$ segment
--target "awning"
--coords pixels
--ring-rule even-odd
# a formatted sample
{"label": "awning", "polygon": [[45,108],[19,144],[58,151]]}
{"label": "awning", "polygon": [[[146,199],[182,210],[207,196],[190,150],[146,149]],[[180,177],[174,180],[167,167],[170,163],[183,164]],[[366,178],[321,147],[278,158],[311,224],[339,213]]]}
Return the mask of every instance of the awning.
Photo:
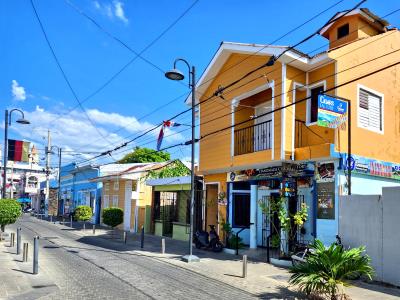
{"label": "awning", "polygon": [[29,198],[21,198],[17,199],[17,202],[22,203],[30,203],[31,201],[31,199]]}

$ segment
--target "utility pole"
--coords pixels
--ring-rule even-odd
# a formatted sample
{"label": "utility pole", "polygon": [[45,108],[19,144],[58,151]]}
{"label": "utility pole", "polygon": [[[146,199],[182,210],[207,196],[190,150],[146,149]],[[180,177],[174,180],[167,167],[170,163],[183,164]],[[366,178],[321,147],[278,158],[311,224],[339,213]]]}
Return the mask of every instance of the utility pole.
{"label": "utility pole", "polygon": [[[59,148],[58,154],[59,154],[58,171],[58,207],[60,207],[61,199],[61,164],[62,152],[62,148]],[[62,213],[64,213],[64,202],[62,208]]]}
{"label": "utility pole", "polygon": [[49,189],[50,183],[49,185],[50,161],[51,145],[51,141],[50,130],[48,130],[48,136],[46,152],[46,182],[45,201],[45,216],[47,219],[48,215],[49,197]]}

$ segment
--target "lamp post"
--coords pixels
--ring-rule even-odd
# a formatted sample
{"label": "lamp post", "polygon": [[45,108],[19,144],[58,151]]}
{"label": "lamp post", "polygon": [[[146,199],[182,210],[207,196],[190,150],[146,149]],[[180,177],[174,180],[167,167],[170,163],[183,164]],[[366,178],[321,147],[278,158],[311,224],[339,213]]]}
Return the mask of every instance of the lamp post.
{"label": "lamp post", "polygon": [[57,149],[58,155],[58,194],[57,198],[58,202],[58,205],[60,205],[61,195],[61,187],[60,183],[61,179],[61,166],[62,148],[54,145],[46,149],[47,164],[46,167],[46,186],[45,207],[45,216],[48,216],[48,212],[49,192],[50,185],[49,182],[49,155],[51,154],[55,154],[53,150],[53,149]]}
{"label": "lamp post", "polygon": [[18,111],[22,116],[22,118],[16,120],[17,123],[21,124],[25,124],[26,125],[31,123],[27,120],[25,118],[23,111],[19,109],[12,109],[11,111],[5,110],[5,115],[4,126],[5,130],[4,135],[4,144],[3,175],[2,197],[2,198],[6,198],[7,172],[8,149],[8,127],[11,126],[12,120],[12,114],[14,111]]}
{"label": "lamp post", "polygon": [[195,151],[195,67],[190,65],[186,60],[181,58],[177,58],[174,62],[173,69],[165,73],[165,77],[171,80],[183,80],[184,76],[182,72],[176,68],[176,62],[180,61],[186,64],[188,68],[189,72],[189,87],[191,87],[191,91],[192,123],[191,125],[192,129],[191,158],[191,188],[190,211],[190,220],[189,243],[189,254],[182,257],[182,260],[189,262],[194,262],[199,261],[199,258],[193,254],[193,233],[194,211],[195,189],[194,185],[195,173],[194,167]]}

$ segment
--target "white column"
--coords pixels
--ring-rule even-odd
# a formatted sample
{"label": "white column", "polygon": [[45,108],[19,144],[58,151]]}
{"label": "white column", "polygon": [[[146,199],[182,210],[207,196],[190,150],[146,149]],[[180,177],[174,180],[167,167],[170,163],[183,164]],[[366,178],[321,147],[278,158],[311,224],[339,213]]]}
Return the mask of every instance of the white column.
{"label": "white column", "polygon": [[130,231],[131,215],[132,187],[132,181],[130,180],[126,180],[125,183],[125,189],[124,204],[125,202],[124,209],[124,230],[126,231]]}
{"label": "white column", "polygon": [[252,225],[250,225],[250,248],[257,248],[257,232],[256,228],[257,202],[257,188],[258,188],[257,184],[251,184],[250,206],[250,223],[252,223]]}

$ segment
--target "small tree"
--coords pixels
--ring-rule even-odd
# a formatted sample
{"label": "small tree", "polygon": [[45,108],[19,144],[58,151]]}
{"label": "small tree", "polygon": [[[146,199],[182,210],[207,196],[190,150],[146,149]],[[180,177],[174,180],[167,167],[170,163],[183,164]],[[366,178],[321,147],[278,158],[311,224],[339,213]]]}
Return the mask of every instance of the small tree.
{"label": "small tree", "polygon": [[6,225],[15,223],[18,218],[20,217],[21,213],[21,207],[19,203],[15,200],[11,199],[3,199],[1,200],[0,201],[0,220],[1,232],[4,232],[5,228]]}
{"label": "small tree", "polygon": [[113,231],[115,227],[122,223],[123,223],[123,211],[121,208],[113,207],[109,207],[111,208],[106,208],[104,209],[102,215],[104,225],[105,224],[112,227]]}
{"label": "small tree", "polygon": [[156,151],[152,149],[146,148],[142,148],[136,147],[134,151],[125,155],[120,161],[118,162],[123,164],[128,163],[139,163],[158,162],[162,162],[170,160],[170,155],[168,152],[160,151]]}
{"label": "small tree", "polygon": [[356,278],[360,276],[365,276],[371,280],[373,273],[373,269],[370,264],[370,260],[369,256],[364,254],[365,247],[361,247],[349,249],[343,249],[343,247],[334,243],[327,249],[320,240],[316,240],[311,248],[313,250],[304,263],[297,264],[290,269],[291,276],[288,282],[292,285],[296,285],[300,290],[308,295],[323,295],[327,296],[332,300],[339,299],[347,299],[344,293],[344,287],[350,285],[349,280]]}
{"label": "small tree", "polygon": [[86,226],[86,222],[90,220],[91,219],[93,215],[91,207],[84,205],[80,205],[82,206],[78,206],[75,210],[75,218],[77,221],[81,221],[84,222],[83,227],[84,231]]}

